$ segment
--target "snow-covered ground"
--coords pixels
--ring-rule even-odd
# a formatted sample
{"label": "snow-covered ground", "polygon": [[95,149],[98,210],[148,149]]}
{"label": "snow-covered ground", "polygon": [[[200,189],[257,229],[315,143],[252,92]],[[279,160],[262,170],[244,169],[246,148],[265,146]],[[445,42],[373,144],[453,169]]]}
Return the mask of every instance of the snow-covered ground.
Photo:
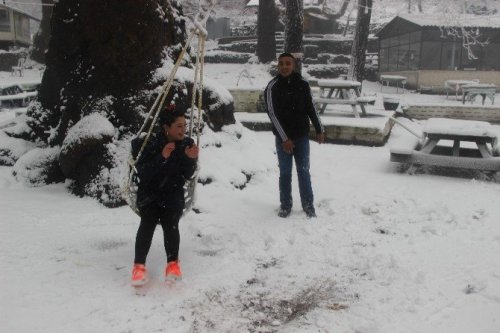
{"label": "snow-covered ground", "polygon": [[[400,127],[395,127],[385,147],[374,147],[311,143],[311,172],[318,218],[309,220],[301,210],[296,178],[293,182],[294,210],[288,219],[277,218],[278,198],[278,173],[272,133],[253,132],[237,124],[225,127],[222,133],[208,133],[202,137],[200,178],[212,178],[212,183],[198,186],[197,213],[191,212],[181,220],[181,258],[184,275],[183,281],[169,287],[160,281],[165,258],[160,228],[156,233],[147,263],[154,279],[148,288],[135,291],[129,283],[138,218],[127,206],[108,210],[92,199],[75,197],[61,184],[30,188],[14,180],[11,167],[0,167],[0,262],[2,269],[0,276],[0,332],[7,332],[415,332],[500,332],[500,223],[500,185],[477,173],[457,174],[427,173],[407,174],[389,160],[389,145],[412,135]],[[254,76],[252,86],[261,87],[268,81],[263,66],[224,65],[225,74],[215,65],[207,64],[206,73],[218,84],[231,88],[245,67]],[[408,93],[397,95],[407,101],[457,103],[444,97]],[[380,85],[366,82],[365,93],[379,93],[375,108],[381,108]],[[1,110],[2,122],[13,116],[12,111]],[[0,73],[0,81],[11,80],[8,74]]]}

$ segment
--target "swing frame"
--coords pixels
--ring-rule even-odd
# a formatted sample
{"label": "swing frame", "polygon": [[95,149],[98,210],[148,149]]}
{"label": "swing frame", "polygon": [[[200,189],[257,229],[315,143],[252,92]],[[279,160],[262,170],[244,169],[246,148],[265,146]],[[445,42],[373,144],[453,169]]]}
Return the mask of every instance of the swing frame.
{"label": "swing frame", "polygon": [[[175,79],[176,74],[189,47],[195,36],[198,36],[198,51],[196,54],[196,61],[192,92],[191,105],[191,110],[188,137],[192,137],[193,133],[194,113],[195,102],[197,101],[198,114],[196,132],[197,137],[196,143],[199,147],[200,139],[200,132],[202,113],[203,71],[204,66],[205,44],[207,33],[205,26],[211,12],[215,6],[215,0],[208,0],[208,7],[200,11],[193,20],[193,27],[167,79],[162,86],[160,91],[145,119],[143,124],[135,136],[136,137],[145,137],[138,153],[135,157],[130,153],[128,161],[129,167],[129,172],[127,180],[122,189],[122,197],[136,214],[140,215],[136,202],[137,186],[134,181],[137,172],[136,165],[141,156],[147,144],[155,126],[158,117],[165,104],[166,99]],[[183,212],[185,214],[190,211],[195,201],[195,189],[197,181],[199,168],[197,167],[194,175],[184,184],[185,192],[186,206]]]}

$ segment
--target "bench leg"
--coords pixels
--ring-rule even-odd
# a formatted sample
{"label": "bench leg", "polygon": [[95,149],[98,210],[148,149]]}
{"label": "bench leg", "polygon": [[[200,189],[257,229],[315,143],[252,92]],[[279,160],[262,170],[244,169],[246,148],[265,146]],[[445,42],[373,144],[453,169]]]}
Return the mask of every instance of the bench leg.
{"label": "bench leg", "polygon": [[[357,105],[359,105],[361,109],[362,113],[362,114],[365,118],[367,115],[366,110],[363,103],[358,103]],[[356,97],[360,97],[361,95],[359,88],[356,88],[354,89]],[[356,108],[356,105],[355,105],[352,106]],[[357,109],[356,112],[357,114]]]}
{"label": "bench leg", "polygon": [[439,140],[433,139],[427,139],[427,140],[424,144],[422,149],[421,150],[422,153],[430,154],[437,144]]}
{"label": "bench leg", "polygon": [[460,141],[458,140],[454,140],[453,149],[453,156],[454,156],[458,157],[460,152]]}
{"label": "bench leg", "polygon": [[490,151],[485,143],[476,143],[479,151],[480,151],[481,156],[484,158],[491,158],[493,157],[491,151]]}
{"label": "bench leg", "polygon": [[353,112],[356,118],[360,118],[360,116],[357,109],[356,105],[351,105],[353,110]]}

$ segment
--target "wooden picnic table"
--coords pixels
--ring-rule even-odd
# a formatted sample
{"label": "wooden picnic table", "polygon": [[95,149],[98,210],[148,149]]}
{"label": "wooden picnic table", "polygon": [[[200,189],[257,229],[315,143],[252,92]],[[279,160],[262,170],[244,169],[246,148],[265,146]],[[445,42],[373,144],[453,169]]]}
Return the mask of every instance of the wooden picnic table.
{"label": "wooden picnic table", "polygon": [[497,87],[495,84],[483,84],[475,83],[473,84],[469,84],[462,86],[462,90],[463,94],[462,101],[464,105],[466,100],[473,102],[478,95],[482,96],[482,105],[484,105],[486,97],[490,99],[493,106]]}
{"label": "wooden picnic table", "polygon": [[314,100],[319,106],[319,113],[323,114],[328,104],[338,104],[351,105],[354,115],[359,118],[358,107],[361,109],[363,116],[366,116],[366,111],[364,105],[369,102],[369,98],[363,97],[361,95],[361,82],[356,81],[337,79],[323,79],[318,81],[318,86],[320,89],[320,93],[319,97],[315,97]]}
{"label": "wooden picnic table", "polygon": [[[409,149],[391,149],[391,161],[395,162],[426,165],[430,165],[490,171],[500,171],[500,158],[496,150],[497,134],[490,123],[481,121],[462,120],[439,118],[430,118],[423,129],[424,138],[421,147],[415,146]],[[454,145],[437,145],[443,141],[451,141]],[[471,146],[471,143],[475,144],[475,147]]]}
{"label": "wooden picnic table", "polygon": [[440,118],[430,118],[427,122],[423,130],[424,134],[427,138],[427,140],[423,146],[422,151],[430,153],[440,140],[449,140],[454,141],[452,155],[455,156],[459,156],[460,144],[461,141],[472,142],[476,143],[481,156],[484,158],[492,157],[492,152],[487,150],[486,143],[493,144],[497,136],[490,123],[481,121],[476,121]]}
{"label": "wooden picnic table", "polygon": [[[14,84],[0,85],[0,105],[13,105],[26,106],[37,95],[36,86],[32,83],[27,83],[23,84],[19,83],[20,84]],[[26,90],[31,89],[33,90]]]}
{"label": "wooden picnic table", "polygon": [[458,99],[459,91],[462,96],[462,87],[466,85],[479,83],[479,80],[463,80],[457,79],[459,80],[446,80],[444,84],[444,86],[446,93],[447,97],[445,98],[448,98],[449,92],[450,90],[455,92],[456,97],[458,101]]}

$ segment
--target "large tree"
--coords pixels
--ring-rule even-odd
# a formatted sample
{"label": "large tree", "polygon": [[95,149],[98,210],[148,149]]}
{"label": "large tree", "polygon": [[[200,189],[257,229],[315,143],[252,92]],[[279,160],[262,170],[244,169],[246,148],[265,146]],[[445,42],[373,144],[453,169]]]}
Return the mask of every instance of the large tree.
{"label": "large tree", "polygon": [[[130,138],[138,131],[144,121],[187,37],[185,23],[180,2],[175,0],[150,0],[146,1],[128,0],[58,0],[53,8],[49,45],[46,54],[46,67],[36,101],[30,104],[25,125],[18,127],[23,130],[11,135],[36,141],[39,147],[27,153],[16,162],[15,170],[20,174],[33,175],[32,170],[37,169],[40,176],[28,182],[38,183],[68,180],[74,193],[95,197],[108,206],[115,206],[123,203],[120,189],[126,172]],[[205,89],[203,93],[204,119],[207,125],[214,130],[218,130],[225,124],[234,123],[233,107],[229,93],[220,88],[215,91]],[[187,77],[194,74],[189,50],[183,59],[182,78],[175,81],[167,101],[176,103],[180,107],[187,107],[191,100],[192,82]]]}
{"label": "large tree", "polygon": [[351,52],[350,66],[348,72],[348,78],[361,82],[364,78],[364,73],[366,54],[370,24],[373,0],[358,0],[358,4],[356,26],[355,34]]}
{"label": "large tree", "polygon": [[257,36],[258,36],[256,53],[260,62],[264,63],[272,61],[276,59],[276,41],[275,37],[277,14],[277,10],[274,1],[264,0],[259,0],[257,27]]}
{"label": "large tree", "polygon": [[303,0],[286,0],[286,8],[285,39],[284,49],[285,51],[296,55],[297,61],[297,71],[301,72],[301,66],[303,51],[303,24],[304,20],[303,11]]}

